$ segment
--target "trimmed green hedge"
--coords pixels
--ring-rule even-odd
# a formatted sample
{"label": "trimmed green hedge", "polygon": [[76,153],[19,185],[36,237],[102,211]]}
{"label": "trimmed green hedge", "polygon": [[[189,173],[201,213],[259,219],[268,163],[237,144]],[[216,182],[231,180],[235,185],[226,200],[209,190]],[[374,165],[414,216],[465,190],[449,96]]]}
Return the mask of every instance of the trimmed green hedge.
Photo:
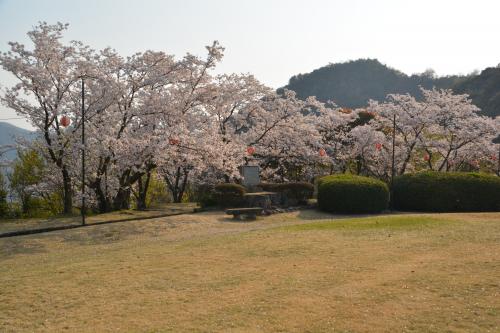
{"label": "trimmed green hedge", "polygon": [[190,201],[197,202],[199,203],[201,207],[214,207],[218,204],[215,192],[215,186],[210,184],[201,184],[192,188],[192,192],[190,194]]}
{"label": "trimmed green hedge", "polygon": [[287,206],[302,205],[307,204],[307,200],[313,197],[314,189],[314,185],[306,182],[292,182],[288,183],[262,183],[257,186],[261,188],[265,191],[281,193],[281,205]]}
{"label": "trimmed green hedge", "polygon": [[389,200],[389,190],[387,185],[383,182],[376,179],[353,175],[343,174],[341,175],[333,175],[320,178],[318,182],[318,205],[320,209],[330,212],[345,213],[375,213],[380,212],[387,208]]}
{"label": "trimmed green hedge", "polygon": [[246,192],[246,188],[241,185],[233,183],[223,183],[215,186],[215,198],[216,196],[218,206],[223,207],[240,207],[244,204],[244,200],[243,196]]}
{"label": "trimmed green hedge", "polygon": [[500,178],[493,175],[478,173],[452,172],[448,173],[427,171],[413,174],[406,174],[395,178],[393,187],[394,203],[394,207],[399,210],[445,212],[472,211],[500,211]]}

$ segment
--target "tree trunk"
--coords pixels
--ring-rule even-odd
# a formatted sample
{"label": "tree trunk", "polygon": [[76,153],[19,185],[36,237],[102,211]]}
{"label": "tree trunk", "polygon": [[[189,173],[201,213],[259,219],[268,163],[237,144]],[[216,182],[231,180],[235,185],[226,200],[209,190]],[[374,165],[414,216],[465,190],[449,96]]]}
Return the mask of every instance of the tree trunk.
{"label": "tree trunk", "polygon": [[361,158],[358,156],[356,159],[356,173],[357,175],[361,175],[363,167],[363,163]]}
{"label": "tree trunk", "polygon": [[99,186],[95,188],[95,191],[98,203],[98,208],[100,213],[105,213],[111,211],[111,204],[109,199],[101,188],[100,183]]}
{"label": "tree trunk", "polygon": [[[131,186],[135,184],[145,173],[143,172],[133,172],[129,169],[120,176],[119,181],[120,186],[113,200],[113,209],[116,210],[125,209],[129,209],[130,207]],[[148,172],[153,169],[153,165],[151,167]]]}
{"label": "tree trunk", "polygon": [[130,207],[130,188],[128,188],[120,187],[114,199],[113,200],[113,209],[116,210],[129,209]]}
{"label": "tree trunk", "polygon": [[72,197],[72,191],[71,178],[69,174],[69,173],[65,167],[64,167],[60,170],[62,170],[63,182],[63,212],[66,216],[72,213],[72,204],[73,206]]}
{"label": "tree trunk", "polygon": [[146,210],[147,206],[146,201],[147,194],[150,182],[151,175],[151,171],[148,171],[145,176],[145,177],[144,181],[142,176],[138,179],[136,201],[137,199],[137,209],[140,210]]}
{"label": "tree trunk", "polygon": [[410,145],[410,146],[407,152],[407,154],[404,160],[400,170],[399,169],[399,173],[396,167],[395,169],[395,176],[402,175],[405,173],[407,166],[411,159],[413,150],[416,144],[416,141]]}
{"label": "tree trunk", "polygon": [[170,179],[169,175],[171,174],[167,173],[164,178],[168,188],[171,192],[174,203],[181,203],[187,184],[189,170],[185,168],[178,167],[173,178],[175,179]]}
{"label": "tree trunk", "polygon": [[[135,172],[130,169],[127,170],[122,173],[119,178],[119,188],[113,200],[113,210],[130,209],[130,197],[132,193],[132,186],[142,178],[146,173],[150,173],[155,167],[154,163],[149,163],[147,166],[146,171]],[[147,193],[147,187],[149,187],[149,179],[145,190]],[[144,199],[145,202],[145,196]]]}
{"label": "tree trunk", "polygon": [[185,169],[184,170],[184,175],[182,183],[179,190],[179,198],[177,202],[181,203],[187,184],[188,175],[189,171]]}
{"label": "tree trunk", "polygon": [[30,195],[22,193],[20,197],[22,210],[23,214],[27,214],[29,213],[29,209]]}
{"label": "tree trunk", "polygon": [[90,183],[88,185],[94,192],[96,196],[98,208],[99,213],[103,213],[110,212],[111,210],[111,206],[112,206],[109,198],[107,195],[106,191],[103,191],[102,186],[102,177],[98,177]]}
{"label": "tree trunk", "polygon": [[[108,184],[107,175],[108,166],[110,162],[110,158],[109,157],[104,160],[101,159],[94,179],[90,181],[88,186],[93,190],[96,196],[98,208],[98,212],[103,213],[110,212],[112,209],[112,201],[109,197],[107,188]],[[102,187],[104,181],[104,190]]]}

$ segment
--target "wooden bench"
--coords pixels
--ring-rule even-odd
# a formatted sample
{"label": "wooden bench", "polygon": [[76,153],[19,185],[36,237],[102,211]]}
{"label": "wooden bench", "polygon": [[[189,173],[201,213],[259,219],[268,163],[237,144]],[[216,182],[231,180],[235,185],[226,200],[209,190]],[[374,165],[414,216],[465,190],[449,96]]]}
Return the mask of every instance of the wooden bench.
{"label": "wooden bench", "polygon": [[257,215],[258,215],[262,214],[263,210],[263,208],[259,207],[254,207],[250,208],[243,208],[227,209],[225,214],[232,215],[234,219],[241,219],[241,216],[245,216],[246,220],[247,219],[255,220]]}

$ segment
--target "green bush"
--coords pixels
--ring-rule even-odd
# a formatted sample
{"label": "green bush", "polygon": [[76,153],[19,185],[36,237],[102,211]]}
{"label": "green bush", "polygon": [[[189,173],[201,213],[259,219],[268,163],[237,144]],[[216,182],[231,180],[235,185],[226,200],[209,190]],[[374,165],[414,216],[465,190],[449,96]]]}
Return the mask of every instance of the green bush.
{"label": "green bush", "polygon": [[492,175],[477,173],[455,172],[446,173],[440,172],[431,172],[427,171],[413,174],[407,174],[394,178],[394,205],[396,209],[403,210],[446,212],[471,211],[500,211],[500,178],[496,176]]}
{"label": "green bush", "polygon": [[9,212],[9,206],[6,202],[0,201],[0,218],[6,218],[8,216]]}
{"label": "green bush", "polygon": [[281,205],[287,206],[302,205],[307,204],[307,200],[313,197],[314,189],[314,185],[306,182],[292,182],[288,183],[262,183],[258,185],[265,191],[281,193],[281,199],[280,201]]}
{"label": "green bush", "polygon": [[22,211],[21,206],[19,203],[14,202],[6,204],[4,207],[6,215],[5,214],[4,218],[10,219],[14,219],[27,218],[23,215]]}
{"label": "green bush", "polygon": [[323,177],[318,181],[318,205],[320,209],[330,212],[343,213],[375,213],[380,212],[387,208],[389,199],[389,190],[387,185],[383,182],[379,180],[371,178],[345,174],[340,175],[334,175]]}
{"label": "green bush", "polygon": [[246,192],[246,188],[238,184],[232,183],[222,183],[224,184],[219,184],[215,186],[215,198],[216,196],[218,206],[226,208],[227,207],[241,207],[244,203],[244,199],[243,197]]}
{"label": "green bush", "polygon": [[154,170],[150,176],[149,185],[146,195],[146,207],[154,207],[162,204],[171,202],[171,197],[168,188],[165,183],[161,178],[158,178],[156,170]]}
{"label": "green bush", "polygon": [[212,207],[217,205],[217,199],[215,191],[214,186],[209,184],[201,184],[196,186],[191,190],[190,195],[190,201],[197,202],[199,203],[201,207]]}

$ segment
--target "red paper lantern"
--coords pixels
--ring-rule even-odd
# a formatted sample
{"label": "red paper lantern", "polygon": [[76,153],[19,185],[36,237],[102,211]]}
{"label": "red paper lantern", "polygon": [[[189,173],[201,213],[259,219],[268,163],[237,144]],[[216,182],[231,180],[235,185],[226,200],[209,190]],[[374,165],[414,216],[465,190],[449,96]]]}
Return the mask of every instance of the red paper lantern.
{"label": "red paper lantern", "polygon": [[248,155],[252,155],[254,154],[256,150],[255,148],[250,146],[251,147],[247,147],[246,151]]}
{"label": "red paper lantern", "polygon": [[380,151],[382,148],[382,144],[380,143],[376,143],[375,146],[376,150]]}
{"label": "red paper lantern", "polygon": [[425,161],[429,161],[430,159],[430,157],[427,153],[425,156],[424,154],[424,159]]}
{"label": "red paper lantern", "polygon": [[172,145],[178,145],[180,142],[180,140],[175,138],[169,138],[169,144]]}
{"label": "red paper lantern", "polygon": [[70,125],[71,121],[69,117],[65,115],[60,118],[60,124],[64,127],[66,127]]}
{"label": "red paper lantern", "polygon": [[326,153],[325,149],[321,148],[319,150],[319,155],[322,157],[326,156],[327,153]]}

